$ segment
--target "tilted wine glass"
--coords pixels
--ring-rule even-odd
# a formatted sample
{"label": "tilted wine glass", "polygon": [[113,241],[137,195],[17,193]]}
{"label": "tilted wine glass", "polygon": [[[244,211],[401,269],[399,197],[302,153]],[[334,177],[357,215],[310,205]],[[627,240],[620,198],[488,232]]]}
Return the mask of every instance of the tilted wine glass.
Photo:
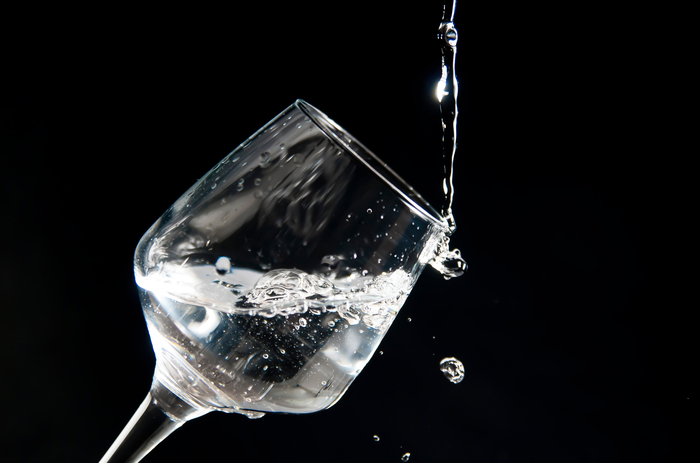
{"label": "tilted wine glass", "polygon": [[137,247],[134,261],[136,280],[157,361],[151,391],[101,462],[138,461],[184,422],[214,410],[237,413],[256,419],[269,412],[308,413],[329,408],[339,399],[372,356],[426,264],[431,263],[447,277],[460,275],[466,266],[457,253],[447,251],[449,224],[419,195],[365,147],[316,108],[299,99],[222,160],[173,204],[142,238]]}

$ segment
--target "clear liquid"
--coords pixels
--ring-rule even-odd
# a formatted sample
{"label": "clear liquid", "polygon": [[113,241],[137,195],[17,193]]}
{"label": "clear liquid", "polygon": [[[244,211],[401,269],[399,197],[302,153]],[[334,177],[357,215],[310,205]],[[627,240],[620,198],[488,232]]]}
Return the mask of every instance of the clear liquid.
{"label": "clear liquid", "polygon": [[447,379],[451,382],[455,384],[460,383],[464,378],[464,366],[461,361],[452,357],[442,359],[440,364],[440,368],[443,373]]}
{"label": "clear liquid", "polygon": [[226,264],[180,268],[176,265],[166,266],[154,275],[136,277],[157,360],[156,378],[184,400],[195,406],[245,414],[252,417],[262,416],[260,412],[310,413],[327,408],[336,402],[370,359],[407,296],[410,284],[404,271],[399,271],[377,277],[355,275],[331,281],[319,275],[312,275],[296,270],[274,270],[265,274],[241,268],[220,269]]}
{"label": "clear liquid", "polygon": [[458,34],[453,21],[456,7],[456,0],[444,2],[443,17],[438,29],[438,38],[441,48],[442,61],[441,68],[441,78],[437,86],[436,95],[440,105],[443,133],[443,150],[444,172],[443,186],[444,198],[442,214],[447,220],[452,232],[457,227],[452,213],[452,206],[454,194],[453,177],[453,167],[457,144],[457,123],[458,109],[457,105],[458,85],[455,69]]}

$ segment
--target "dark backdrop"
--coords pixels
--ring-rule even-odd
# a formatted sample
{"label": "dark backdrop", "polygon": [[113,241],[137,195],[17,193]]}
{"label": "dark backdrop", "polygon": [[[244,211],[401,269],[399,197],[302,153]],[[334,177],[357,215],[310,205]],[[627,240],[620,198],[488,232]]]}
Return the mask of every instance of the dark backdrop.
{"label": "dark backdrop", "polygon": [[[689,275],[678,262],[692,261],[688,245],[691,187],[676,137],[685,127],[662,103],[675,97],[673,84],[657,78],[669,63],[659,49],[653,20],[640,21],[643,12],[617,6],[545,7],[465,4],[458,6],[460,102],[459,151],[455,170],[457,231],[452,241],[470,263],[466,276],[448,282],[428,268],[381,345],[384,354],[373,359],[340,402],[330,410],[307,416],[268,416],[258,421],[217,413],[190,422],[159,446],[145,461],[397,461],[408,451],[412,462],[562,462],[685,461],[683,451],[690,438],[689,370],[698,366],[690,352]],[[30,10],[5,15],[11,31],[5,47],[1,109],[2,177],[1,261],[3,452],[12,462],[98,461],[149,390],[154,361],[133,278],[132,255],[139,238],[170,204],[223,156],[299,97],[308,100],[345,127],[437,206],[440,202],[441,166],[439,111],[432,94],[439,75],[439,52],[435,38],[441,11],[439,2],[290,3],[286,7],[263,2],[246,8],[101,6],[97,9]],[[465,381],[454,386],[440,374],[439,360],[454,355],[465,364]]]}

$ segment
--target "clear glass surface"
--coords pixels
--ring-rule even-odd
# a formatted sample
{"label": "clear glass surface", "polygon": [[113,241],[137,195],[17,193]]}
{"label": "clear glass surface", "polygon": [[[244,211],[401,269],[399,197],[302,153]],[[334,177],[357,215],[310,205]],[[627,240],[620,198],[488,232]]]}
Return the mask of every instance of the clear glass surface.
{"label": "clear glass surface", "polygon": [[369,361],[425,266],[446,249],[449,224],[409,186],[359,142],[315,108],[300,99],[228,155],[177,200],[147,232],[137,246],[134,263],[136,280],[157,361],[152,396],[171,396],[161,404],[178,403],[177,411],[169,405],[159,407],[174,422],[184,421],[212,410],[240,413],[254,419],[268,412],[311,413],[333,406]]}

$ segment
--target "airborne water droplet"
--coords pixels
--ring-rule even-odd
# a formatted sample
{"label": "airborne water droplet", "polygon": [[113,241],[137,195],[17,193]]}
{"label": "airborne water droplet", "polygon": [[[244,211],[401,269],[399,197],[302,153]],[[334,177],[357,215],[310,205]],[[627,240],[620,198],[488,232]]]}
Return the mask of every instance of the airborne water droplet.
{"label": "airborne water droplet", "polygon": [[456,384],[460,382],[464,379],[464,367],[462,363],[455,358],[451,357],[449,358],[444,358],[440,364],[440,368],[443,373],[448,379],[452,383]]}
{"label": "airborne water droplet", "polygon": [[230,258],[224,257],[223,256],[218,258],[215,264],[215,266],[217,273],[221,275],[225,274],[229,272],[231,268],[231,263],[229,259]]}

